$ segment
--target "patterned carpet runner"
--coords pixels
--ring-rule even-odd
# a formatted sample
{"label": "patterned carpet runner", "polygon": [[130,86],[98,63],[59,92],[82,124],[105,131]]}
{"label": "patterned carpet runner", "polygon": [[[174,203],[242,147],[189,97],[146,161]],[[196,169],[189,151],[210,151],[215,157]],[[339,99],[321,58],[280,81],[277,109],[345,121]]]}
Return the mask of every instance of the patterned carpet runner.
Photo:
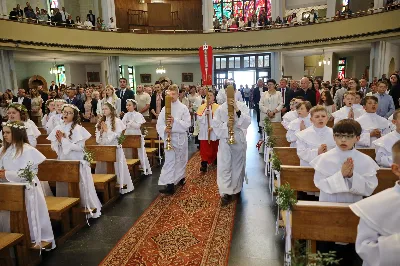
{"label": "patterned carpet runner", "polygon": [[179,186],[174,196],[158,196],[132,227],[110,252],[100,265],[106,265],[153,266],[157,265],[196,266],[222,266],[227,265],[234,220],[236,201],[224,207],[220,207],[220,199],[216,182],[216,169],[211,170],[204,175],[199,172],[201,158],[198,152],[189,161],[187,166],[186,183],[183,187]]}

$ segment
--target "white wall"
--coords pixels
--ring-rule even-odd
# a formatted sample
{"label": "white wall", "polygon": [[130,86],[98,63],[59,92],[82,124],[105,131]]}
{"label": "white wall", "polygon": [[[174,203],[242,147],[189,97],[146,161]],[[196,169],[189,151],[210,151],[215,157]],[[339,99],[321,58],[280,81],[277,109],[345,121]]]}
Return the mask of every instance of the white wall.
{"label": "white wall", "polygon": [[327,4],[327,0],[286,0],[286,9],[292,9],[304,7],[314,6],[321,5],[325,5]]}
{"label": "white wall", "polygon": [[151,83],[153,84],[162,76],[166,76],[170,78],[174,83],[178,85],[182,84],[182,73],[193,73],[193,83],[184,83],[187,84],[200,84],[201,80],[201,72],[199,63],[192,64],[170,65],[164,65],[166,70],[166,74],[160,75],[155,72],[157,67],[156,65],[142,66],[135,66],[135,74],[136,84],[141,84],[140,74],[151,74]]}
{"label": "white wall", "polygon": [[303,77],[304,77],[304,56],[285,56],[284,54],[283,59],[284,75],[287,76],[292,76],[292,79],[299,80]]}
{"label": "white wall", "polygon": [[53,64],[49,62],[15,62],[17,81],[17,83],[19,87],[23,87],[23,82],[27,79],[28,79],[34,75],[38,75],[42,76],[47,82],[49,87],[51,81],[56,79],[55,75],[51,75],[49,72]]}

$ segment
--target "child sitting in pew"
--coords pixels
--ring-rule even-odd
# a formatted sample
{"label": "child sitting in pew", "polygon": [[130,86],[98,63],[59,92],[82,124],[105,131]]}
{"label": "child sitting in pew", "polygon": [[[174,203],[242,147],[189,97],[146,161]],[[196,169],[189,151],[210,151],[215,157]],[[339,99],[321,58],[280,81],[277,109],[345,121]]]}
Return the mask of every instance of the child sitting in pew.
{"label": "child sitting in pew", "polygon": [[376,114],[378,106],[378,98],[375,96],[366,96],[364,100],[364,105],[365,113],[355,121],[359,122],[362,128],[362,132],[359,140],[356,145],[356,148],[374,148],[373,141],[391,132],[390,126],[390,122],[386,119]]}
{"label": "child sitting in pew", "polygon": [[[116,161],[114,164],[115,170],[117,177],[117,183],[120,184],[120,193],[123,194],[131,192],[134,188],[125,156],[124,152],[121,145],[118,145],[118,139],[126,128],[122,122],[117,116],[116,110],[113,105],[105,101],[102,106],[102,116],[96,125],[96,142],[101,145],[117,145]],[[107,174],[107,166],[106,162],[101,162],[97,161],[96,164],[95,174]],[[122,189],[124,185],[128,185],[126,189]]]}
{"label": "child sitting in pew", "polygon": [[47,133],[48,134],[50,134],[52,132],[48,130],[47,126],[46,126],[51,117],[57,114],[56,110],[55,103],[54,99],[50,99],[45,102],[46,109],[46,113],[43,117],[41,121],[42,123],[43,128],[45,128]]}
{"label": "child sitting in pew", "polygon": [[390,168],[392,165],[392,148],[395,143],[400,140],[400,109],[398,109],[394,112],[393,117],[392,123],[396,128],[396,130],[374,141],[373,144],[375,147],[376,155],[375,161],[382,167]]}
{"label": "child sitting in pew", "polygon": [[[18,175],[18,171],[27,167],[28,164],[32,164],[31,168],[35,175],[33,181],[29,189],[26,189],[26,197],[25,201],[31,239],[31,243],[39,244],[43,241],[52,243],[52,248],[55,248],[55,242],[51,223],[44,195],[42,191],[41,184],[37,176],[38,166],[47,158],[28,143],[27,128],[22,121],[16,121],[14,122],[7,122],[3,123],[3,147],[0,148],[0,182],[21,183],[29,183]],[[0,211],[0,232],[11,232],[10,223],[10,212],[6,211]]]}
{"label": "child sitting in pew", "polygon": [[363,102],[364,94],[360,91],[356,91],[355,93],[355,97],[354,104],[352,106],[353,110],[355,110],[357,112],[364,113],[364,109]]}
{"label": "child sitting in pew", "polygon": [[[96,192],[89,162],[84,159],[84,153],[85,141],[90,138],[91,134],[86,129],[80,125],[80,120],[79,109],[74,105],[68,104],[64,104],[61,110],[63,124],[56,126],[47,138],[47,139],[51,141],[51,148],[58,154],[58,160],[78,160],[81,162],[80,167],[80,181],[79,185],[80,191],[80,202],[82,206],[87,209],[92,209],[96,208],[98,212],[89,214],[93,218],[98,218],[101,214],[101,204]],[[64,182],[57,182],[56,187],[56,196],[67,197],[68,195],[68,184]]]}
{"label": "child sitting in pew", "polygon": [[313,125],[302,131],[300,131],[295,134],[297,139],[296,145],[297,149],[297,154],[300,159],[300,166],[309,166],[309,163],[318,156],[330,150],[336,146],[333,136],[333,129],[326,126],[328,119],[328,113],[326,109],[322,105],[318,105],[310,109],[311,123],[312,121]]}
{"label": "child sitting in pew", "polygon": [[315,169],[314,182],[316,187],[320,189],[320,194],[319,201],[327,202],[352,203],[359,201],[365,196],[370,196],[378,184],[376,173],[379,168],[375,161],[368,156],[358,151],[354,148],[355,144],[360,138],[362,129],[359,123],[351,119],[345,119],[334,125],[333,129],[334,139],[336,143],[336,147],[329,151],[322,154],[309,163]]}
{"label": "child sitting in pew", "polygon": [[[390,266],[400,265],[400,181],[398,181],[393,188],[388,189],[351,205],[350,208],[360,219],[358,227],[358,232],[356,242],[356,250],[358,254],[364,261],[363,266],[387,265]],[[400,178],[400,141],[398,141],[392,146],[393,163],[391,166],[393,173]]]}
{"label": "child sitting in pew", "polygon": [[343,101],[345,105],[339,110],[333,113],[332,115],[334,118],[334,124],[335,124],[344,119],[356,119],[360,117],[364,112],[362,109],[354,109],[353,106],[356,96],[355,92],[349,91],[348,91],[344,93],[344,99]]}
{"label": "child sitting in pew", "polygon": [[53,130],[56,127],[63,124],[64,122],[62,115],[62,108],[65,103],[66,105],[66,101],[63,99],[55,99],[54,102],[55,102],[55,106],[56,114],[52,116],[46,124],[45,128],[46,128],[48,134],[50,134]]}
{"label": "child sitting in pew", "polygon": [[298,116],[296,108],[297,104],[304,101],[305,100],[304,97],[300,96],[299,96],[295,98],[293,98],[290,102],[290,107],[291,111],[287,112],[282,118],[282,122],[281,123],[284,127],[287,131],[288,130],[288,126],[290,123],[292,121],[298,118]]}
{"label": "child sitting in pew", "polygon": [[289,123],[288,127],[288,131],[286,135],[287,141],[291,143],[289,147],[296,147],[296,143],[297,139],[296,134],[297,133],[311,126],[310,116],[309,112],[311,108],[312,107],[310,102],[309,101],[305,101],[297,104],[296,109],[297,115],[298,113],[298,118]]}

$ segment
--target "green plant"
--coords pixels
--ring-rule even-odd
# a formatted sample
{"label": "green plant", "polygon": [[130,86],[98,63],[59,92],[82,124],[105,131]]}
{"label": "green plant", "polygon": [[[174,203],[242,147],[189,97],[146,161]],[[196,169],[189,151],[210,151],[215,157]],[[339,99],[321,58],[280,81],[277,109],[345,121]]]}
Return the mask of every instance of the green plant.
{"label": "green plant", "polygon": [[277,198],[276,196],[276,201],[280,209],[281,210],[285,211],[292,210],[293,206],[297,204],[297,198],[294,190],[292,189],[291,188],[289,183],[285,183],[278,188],[276,188]]}
{"label": "green plant", "polygon": [[267,140],[265,144],[267,147],[272,148],[276,145],[276,137],[272,136],[268,136]]}
{"label": "green plant", "polygon": [[121,135],[117,138],[118,144],[119,145],[123,145],[121,144],[125,141],[126,137],[122,132]]}
{"label": "green plant", "polygon": [[31,161],[29,161],[26,167],[18,171],[18,176],[26,181],[30,184],[32,184],[34,180],[35,175],[36,175],[32,168],[33,164]]}
{"label": "green plant", "polygon": [[327,253],[322,253],[318,251],[315,254],[310,252],[306,249],[304,244],[300,244],[297,240],[294,245],[294,249],[288,253],[291,261],[291,266],[323,266],[338,265],[342,259],[336,259],[336,251],[330,251]]}
{"label": "green plant", "polygon": [[272,124],[271,120],[267,117],[265,117],[264,120],[264,132],[265,132],[267,136],[272,136],[273,130]]}
{"label": "green plant", "polygon": [[94,153],[91,151],[87,151],[89,150],[84,149],[84,160],[85,160],[90,163],[93,163],[95,161],[94,157]]}
{"label": "green plant", "polygon": [[281,162],[278,157],[274,152],[271,152],[270,161],[272,164],[272,169],[276,171],[280,171],[281,169]]}

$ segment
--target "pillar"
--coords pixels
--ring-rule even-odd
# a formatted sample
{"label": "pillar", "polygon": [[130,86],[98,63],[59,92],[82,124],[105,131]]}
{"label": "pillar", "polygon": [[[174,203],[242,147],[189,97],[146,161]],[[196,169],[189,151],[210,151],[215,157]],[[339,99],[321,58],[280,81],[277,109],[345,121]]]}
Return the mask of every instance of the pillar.
{"label": "pillar", "polygon": [[384,0],[374,0],[374,7],[375,9],[379,8],[383,8],[386,1]]}
{"label": "pillar", "polygon": [[213,18],[214,12],[213,1],[211,0],[202,0],[202,6],[203,24],[203,32],[212,32],[209,30],[213,29]]}
{"label": "pillar", "polygon": [[333,62],[334,56],[333,52],[325,52],[325,54],[324,55],[326,60],[330,59],[330,63],[329,65],[327,64],[323,65],[324,67],[324,71],[323,80],[326,81],[331,81],[333,77],[332,78],[333,72],[333,66],[334,66]]}
{"label": "pillar", "polygon": [[108,58],[101,63],[101,78],[100,76],[101,82],[105,85],[111,85],[115,87],[119,87],[119,57],[117,56],[109,56]]}
{"label": "pillar", "polygon": [[114,0],[101,0],[102,19],[104,20],[104,24],[107,26],[108,25],[110,21],[110,17],[113,17],[114,22],[116,23],[115,9],[115,5]]}
{"label": "pillar", "polygon": [[6,89],[10,89],[16,91],[18,88],[16,75],[15,70],[15,66],[14,62],[13,51],[4,50],[0,50],[0,89],[3,93]]}
{"label": "pillar", "polygon": [[10,7],[8,11],[7,4],[6,0],[0,0],[0,18],[8,19],[6,18],[8,18],[8,14],[9,14],[13,7]]}
{"label": "pillar", "polygon": [[335,16],[336,10],[336,6],[337,0],[327,0],[327,12],[326,17],[329,18],[333,18]]}
{"label": "pillar", "polygon": [[281,19],[283,19],[286,7],[285,1],[283,0],[271,0],[271,14],[273,22],[275,20],[277,16],[280,16]]}
{"label": "pillar", "polygon": [[392,59],[394,59],[394,64],[395,69],[393,70],[398,70],[400,65],[400,47],[396,45],[386,41],[380,41],[378,42],[371,43],[370,60],[370,69],[369,74],[371,81],[374,76],[380,78],[383,74],[390,75],[389,71],[389,67]]}
{"label": "pillar", "polygon": [[282,52],[272,52],[271,55],[271,78],[276,80],[278,82],[282,77]]}

